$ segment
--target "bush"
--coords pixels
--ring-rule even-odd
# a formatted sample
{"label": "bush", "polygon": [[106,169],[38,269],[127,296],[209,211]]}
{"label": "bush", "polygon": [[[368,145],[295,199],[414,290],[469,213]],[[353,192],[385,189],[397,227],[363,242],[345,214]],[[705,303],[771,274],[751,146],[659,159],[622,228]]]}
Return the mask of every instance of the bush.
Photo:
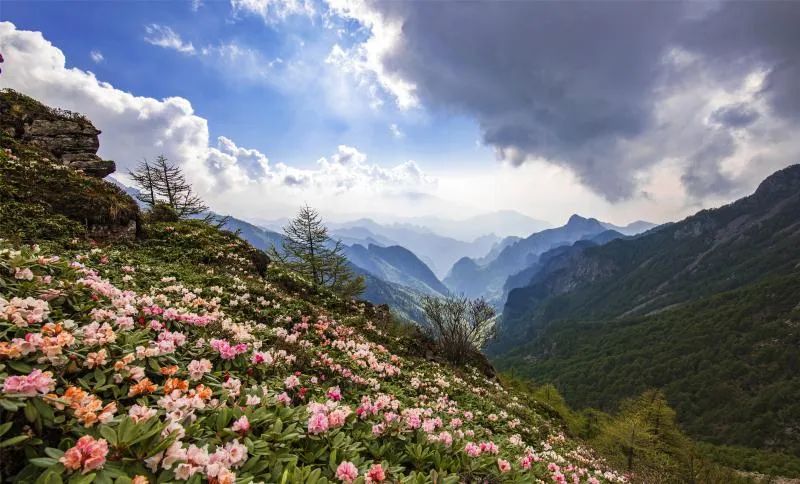
{"label": "bush", "polygon": [[422,307],[425,313],[429,326],[427,330],[436,343],[441,354],[448,360],[456,364],[462,364],[467,361],[472,354],[479,351],[494,334],[495,309],[483,299],[471,300],[465,297],[458,297],[454,296],[443,298],[427,296],[422,299]]}
{"label": "bush", "polygon": [[180,219],[174,208],[165,203],[156,203],[148,213],[148,220],[151,222],[176,222]]}

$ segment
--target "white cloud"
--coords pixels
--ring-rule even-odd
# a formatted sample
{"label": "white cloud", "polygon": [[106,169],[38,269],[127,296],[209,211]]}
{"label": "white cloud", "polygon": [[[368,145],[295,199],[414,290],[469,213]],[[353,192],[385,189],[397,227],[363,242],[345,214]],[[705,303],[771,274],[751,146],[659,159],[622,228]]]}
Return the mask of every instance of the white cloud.
{"label": "white cloud", "polygon": [[315,13],[313,2],[310,0],[231,0],[231,5],[235,15],[242,12],[259,16],[263,18],[266,23],[274,23],[285,20],[289,17],[298,15],[312,17]]}
{"label": "white cloud", "polygon": [[405,133],[400,129],[396,123],[392,123],[389,127],[391,133],[392,133],[393,137],[397,139],[401,139],[405,137]]}
{"label": "white cloud", "polygon": [[102,53],[98,50],[92,50],[90,53],[90,57],[94,63],[100,63],[104,61],[104,57]]}
{"label": "white cloud", "polygon": [[[392,95],[398,107],[405,110],[419,106],[419,101],[416,95],[416,86],[385,67],[385,59],[399,44],[402,39],[402,23],[391,21],[375,9],[370,8],[366,3],[356,0],[327,0],[330,13],[344,19],[358,22],[368,30],[370,35],[365,41],[346,48],[338,44],[334,45],[328,57],[327,62],[335,65],[342,71],[355,77],[358,82],[372,86],[374,91],[378,86]],[[378,95],[372,92],[373,97]]]}
{"label": "white cloud", "polygon": [[378,200],[383,197],[435,188],[435,180],[428,176],[412,160],[390,168],[368,163],[366,155],[355,148],[341,145],[333,155],[319,159],[314,169],[301,169],[281,163],[271,163],[267,156],[257,150],[238,146],[230,138],[220,137],[211,146],[207,120],[195,114],[189,101],[178,96],[160,100],[135,95],[114,88],[111,84],[98,80],[93,73],[74,68],[67,68],[64,54],[37,32],[18,30],[11,22],[0,22],[0,50],[5,55],[8,67],[3,73],[3,85],[27,94],[46,104],[85,113],[102,132],[100,155],[117,162],[117,175],[121,178],[143,158],[152,158],[161,154],[183,166],[188,178],[214,209],[239,215],[264,214],[265,207],[282,215],[293,213],[297,205],[309,200],[319,206],[345,208],[368,196]]}
{"label": "white cloud", "polygon": [[175,32],[170,27],[157,24],[150,24],[145,26],[146,35],[144,40],[149,43],[161,47],[175,50],[185,54],[195,54],[195,48],[191,42],[186,42]]}

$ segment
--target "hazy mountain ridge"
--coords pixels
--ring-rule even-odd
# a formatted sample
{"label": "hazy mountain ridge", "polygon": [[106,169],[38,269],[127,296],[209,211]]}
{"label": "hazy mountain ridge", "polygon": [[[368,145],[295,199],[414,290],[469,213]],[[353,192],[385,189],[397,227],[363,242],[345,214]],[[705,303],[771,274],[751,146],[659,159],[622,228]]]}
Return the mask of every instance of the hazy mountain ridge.
{"label": "hazy mountain ridge", "polygon": [[485,235],[470,242],[463,241],[439,235],[426,228],[407,225],[386,225],[380,224],[370,219],[360,219],[351,222],[330,224],[332,233],[341,233],[342,230],[360,228],[378,236],[393,241],[393,245],[399,245],[411,251],[424,261],[438,277],[442,277],[453,263],[463,256],[471,256],[476,257],[485,255],[498,239],[497,235]]}
{"label": "hazy mountain ridge", "polygon": [[491,299],[497,300],[502,297],[503,286],[508,277],[534,264],[540,254],[557,246],[571,244],[584,237],[599,234],[607,230],[605,226],[595,219],[588,219],[574,214],[564,226],[545,230],[532,234],[526,238],[511,242],[498,253],[496,257],[483,265],[479,265],[474,261],[468,262],[461,259],[451,270],[444,282],[450,290],[456,293],[463,293],[471,297],[485,296]]}

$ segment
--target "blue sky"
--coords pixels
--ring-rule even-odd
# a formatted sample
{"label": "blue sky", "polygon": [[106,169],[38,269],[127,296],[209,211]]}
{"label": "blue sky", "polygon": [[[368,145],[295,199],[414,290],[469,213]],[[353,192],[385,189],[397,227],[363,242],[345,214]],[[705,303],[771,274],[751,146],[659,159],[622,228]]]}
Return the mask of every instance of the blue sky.
{"label": "blue sky", "polygon": [[367,215],[386,220],[423,215],[462,217],[509,208],[558,225],[574,212],[622,224],[637,219],[665,222],[749,194],[766,175],[800,158],[800,143],[794,135],[800,123],[800,98],[793,87],[800,72],[799,2],[630,3],[610,2],[407,2],[340,0],[121,1],[4,1],[0,4],[0,51],[5,57],[0,86],[17,89],[50,104],[86,113],[102,131],[100,154],[117,161],[119,178],[140,159],[163,153],[182,165],[213,209],[252,219],[288,216],[304,201],[318,206],[327,217],[344,218]]}
{"label": "blue sky", "polygon": [[[475,146],[480,134],[473,120],[420,110],[401,112],[390,98],[383,96],[383,105],[376,109],[369,109],[369,94],[354,87],[353,95],[361,105],[351,106],[348,113],[326,107],[320,100],[325,98],[324,86],[312,80],[301,91],[282,85],[280,69],[275,69],[274,78],[251,79],[236,66],[188,55],[153,45],[145,41],[147,25],[166,26],[197,49],[231,43],[256,52],[264,60],[303,61],[311,66],[310,77],[318,73],[314,67],[324,63],[331,46],[337,43],[347,45],[360,37],[358,24],[340,21],[336,28],[350,28],[348,34],[339,36],[333,28],[324,28],[319,17],[293,16],[278,24],[267,23],[261,17],[243,12],[235,13],[227,2],[207,2],[195,10],[190,2],[145,2],[109,1],[31,2],[10,0],[2,3],[2,18],[13,22],[21,29],[41,31],[67,55],[68,65],[94,72],[98,77],[125,91],[157,98],[180,96],[190,100],[197,114],[208,119],[212,137],[220,135],[235,137],[238,144],[258,149],[289,164],[307,166],[339,144],[353,145],[385,164],[395,164],[410,158],[429,161],[431,166],[493,163],[491,149]],[[103,54],[103,62],[93,62],[91,55],[93,51]],[[400,140],[391,132],[392,123],[404,134]]]}

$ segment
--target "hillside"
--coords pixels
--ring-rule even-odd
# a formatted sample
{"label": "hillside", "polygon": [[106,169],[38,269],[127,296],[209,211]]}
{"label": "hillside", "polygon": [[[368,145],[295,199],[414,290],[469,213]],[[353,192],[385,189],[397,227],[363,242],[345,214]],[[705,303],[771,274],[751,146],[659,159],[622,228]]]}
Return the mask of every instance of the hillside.
{"label": "hillside", "polygon": [[[569,478],[577,482],[623,482],[627,479],[610,469],[577,440],[565,434],[566,426],[554,411],[525,392],[506,387],[473,366],[453,367],[430,356],[431,341],[368,303],[344,300],[308,283],[232,233],[197,220],[162,221],[156,213],[141,213],[132,199],[115,185],[72,169],[13,130],[0,130],[0,331],[0,479],[43,483],[248,482],[526,482]],[[5,90],[0,95],[26,123],[37,119],[25,105],[39,106],[31,99]]]}
{"label": "hillside", "polygon": [[352,263],[379,278],[386,281],[409,287],[419,292],[434,295],[447,295],[447,289],[436,277],[427,265],[417,258],[415,254],[401,246],[396,246],[383,247],[371,244],[365,246],[359,244],[345,247],[344,252],[346,256]]}
{"label": "hillside", "polygon": [[512,290],[504,310],[501,340],[493,349],[500,367],[516,369],[538,381],[554,381],[570,403],[611,408],[620,400],[649,387],[663,388],[680,421],[694,435],[708,441],[784,451],[800,456],[800,408],[796,403],[800,394],[796,373],[800,293],[800,166],[796,165],[773,174],[762,183],[753,195],[715,210],[705,210],[682,221],[657,228],[636,238],[615,240],[602,246],[588,247],[551,259],[526,287]]}

